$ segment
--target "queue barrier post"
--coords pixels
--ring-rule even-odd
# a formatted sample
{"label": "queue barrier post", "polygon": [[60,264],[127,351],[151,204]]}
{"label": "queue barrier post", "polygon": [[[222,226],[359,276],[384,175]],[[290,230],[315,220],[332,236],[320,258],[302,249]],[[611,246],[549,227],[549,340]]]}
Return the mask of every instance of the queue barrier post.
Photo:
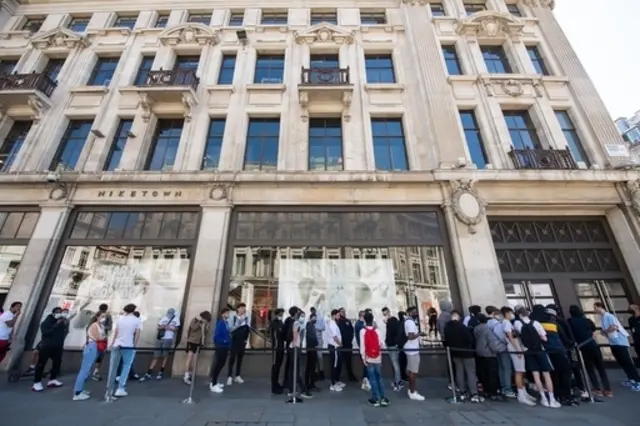
{"label": "queue barrier post", "polygon": [[107,379],[106,389],[105,393],[104,402],[113,402],[118,399],[114,396],[116,384],[117,371],[122,357],[119,347],[112,347],[110,351],[109,367]]}
{"label": "queue barrier post", "polygon": [[291,398],[286,401],[286,403],[290,403],[294,405],[302,401],[298,399],[297,394],[298,370],[298,355],[299,348],[296,346],[294,346],[292,351],[288,353],[293,354],[293,369],[291,377],[292,385],[292,394]]}
{"label": "queue barrier post", "polygon": [[[450,383],[452,392],[452,398],[448,401],[453,404],[457,404],[458,403],[456,387],[454,372],[452,359],[450,347],[446,346],[446,353],[448,365]],[[459,374],[464,374],[464,372],[459,372]]]}
{"label": "queue barrier post", "polygon": [[181,402],[184,404],[193,404],[196,402],[193,398],[193,394],[195,386],[197,366],[201,347],[198,347],[194,355],[192,371],[191,372],[189,391],[188,397]]}
{"label": "queue barrier post", "polygon": [[594,403],[596,402],[594,398],[589,380],[587,373],[586,366],[581,351],[581,347],[585,344],[591,340],[587,340],[587,341],[580,344],[576,346],[576,350],[578,358],[580,365],[581,374],[588,394],[590,403]]}

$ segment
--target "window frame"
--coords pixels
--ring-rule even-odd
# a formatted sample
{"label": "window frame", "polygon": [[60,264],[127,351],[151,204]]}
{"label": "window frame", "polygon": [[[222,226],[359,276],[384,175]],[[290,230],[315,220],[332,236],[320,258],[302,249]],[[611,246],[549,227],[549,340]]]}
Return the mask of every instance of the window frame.
{"label": "window frame", "polygon": [[[277,171],[278,167],[279,147],[281,132],[281,117],[274,118],[264,117],[251,117],[248,122],[246,138],[245,149],[242,171]],[[261,132],[255,135],[251,134],[253,123],[264,123],[277,124],[277,134],[272,134]],[[259,164],[248,167],[247,158],[250,151],[250,143],[259,143],[260,152],[259,157]],[[272,167],[265,167],[264,154],[266,150],[265,147],[270,148],[265,144],[270,144],[274,145],[276,149],[275,151],[276,155],[275,162]]]}
{"label": "window frame", "polygon": [[[506,127],[509,133],[511,141],[511,145],[515,150],[538,149],[544,149],[535,124],[528,109],[520,109],[516,110],[503,110],[503,115]],[[513,133],[511,132],[517,132],[520,136],[524,131],[528,134],[533,146],[526,146],[526,142],[521,146],[517,146],[514,140]],[[513,117],[517,115],[522,116],[525,126],[513,128],[509,127],[509,122],[508,117]],[[522,142],[522,138],[520,138],[520,142]]]}
{"label": "window frame", "polygon": [[539,45],[525,45],[528,57],[536,73],[545,76],[551,76],[552,74],[543,54],[542,53]]}
{"label": "window frame", "polygon": [[[253,84],[283,84],[284,80],[286,63],[286,57],[284,53],[280,54],[270,53],[257,53],[256,58],[254,69],[254,73]],[[275,80],[276,78],[271,75],[272,70],[281,70],[280,77],[278,82],[270,82],[258,81],[259,75],[258,69],[262,70],[266,70],[268,75],[268,80]],[[273,67],[260,65],[261,61],[269,61],[274,60],[282,58],[282,66]],[[261,80],[265,80],[265,77],[261,77]]]}
{"label": "window frame", "polygon": [[[113,27],[116,28],[127,28],[131,30],[135,28],[139,15],[126,15],[128,14],[121,15],[117,14],[115,19],[113,23]],[[124,21],[128,21],[130,25],[121,25],[121,21]]]}
{"label": "window frame", "polygon": [[[463,7],[465,12],[467,16],[470,16],[476,13],[488,11],[489,9],[486,2],[473,2],[463,1]],[[471,8],[472,12],[469,11]]]}
{"label": "window frame", "polygon": [[[244,10],[240,11],[235,10],[237,11],[232,10],[229,14],[228,22],[227,22],[229,27],[243,27],[244,25],[244,18],[245,12]],[[239,24],[237,20],[237,19],[238,15],[240,17]],[[238,24],[234,24],[234,23],[234,22]],[[235,20],[233,19],[236,18]]]}
{"label": "window frame", "polygon": [[[83,120],[81,119],[77,120],[71,119],[68,123],[62,138],[60,140],[51,164],[48,170],[56,171],[62,161],[62,157],[65,152],[68,145],[71,142],[80,144],[75,161],[73,165],[62,163],[65,166],[71,167],[72,170],[76,170],[77,163],[81,156],[84,149],[92,127],[94,123],[94,119],[88,120]],[[82,126],[83,124],[88,126],[86,133],[82,138],[78,137],[71,137],[73,132],[72,125],[76,123]]]}
{"label": "window frame", "polygon": [[[224,136],[226,129],[226,117],[211,117],[209,123],[204,149],[202,162],[200,170],[204,171],[211,170],[219,170],[220,166],[220,159],[221,151],[224,141]],[[207,154],[210,148],[217,150],[217,162],[215,166],[206,168]],[[221,132],[217,133],[211,133],[214,131],[215,125],[221,123]]]}
{"label": "window frame", "polygon": [[20,58],[15,59],[9,58],[0,58],[0,68],[4,68],[4,65],[8,65],[11,66],[11,71],[7,73],[4,73],[0,72],[0,75],[11,75],[15,73],[17,67],[20,60]]}
{"label": "window frame", "polygon": [[[212,11],[208,11],[210,12],[189,12],[186,21],[186,23],[196,23],[201,24],[208,27],[210,26],[212,18]],[[204,21],[203,23],[201,19],[193,20],[191,19],[195,17],[199,17],[205,20],[205,23]]]}
{"label": "window frame", "polygon": [[159,13],[158,11],[158,14],[154,23],[154,27],[152,28],[166,28],[169,20],[170,14],[166,13]]}
{"label": "window frame", "polygon": [[[121,57],[113,57],[109,56],[107,57],[98,57],[96,63],[95,63],[90,76],[85,86],[100,86],[109,87],[113,80],[113,76],[119,64]],[[98,67],[102,65],[113,64],[115,59],[115,65],[108,80],[109,80],[109,84],[103,84],[107,79],[105,78],[101,84],[97,84],[97,79],[100,74],[106,74],[109,70],[102,71]]]}
{"label": "window frame", "polygon": [[[308,128],[308,159],[307,170],[312,171],[317,171],[321,172],[326,171],[340,171],[344,170],[344,135],[342,123],[342,118],[328,117],[326,118],[310,118]],[[337,127],[339,130],[340,148],[339,167],[331,167],[328,160],[330,157],[328,154],[329,149],[334,145],[327,143],[338,138],[337,136],[333,136],[328,133],[327,129],[332,129]],[[312,141],[317,143],[317,146],[323,148],[324,168],[312,168]],[[323,135],[312,136],[312,128],[318,129],[319,128],[324,130]],[[313,123],[319,123],[323,122],[322,126],[313,127]]]}
{"label": "window frame", "polygon": [[447,11],[444,5],[441,1],[436,1],[438,2],[429,2],[429,6],[432,18],[433,17],[440,17],[447,16]]}
{"label": "window frame", "polygon": [[[223,53],[220,65],[218,77],[217,82],[218,85],[232,85],[234,81],[235,75],[235,71],[237,60],[237,55],[234,53]],[[230,79],[223,79],[226,81],[222,81],[226,71],[226,73],[230,73]],[[230,66],[227,64],[232,60],[232,65]]]}
{"label": "window frame", "polygon": [[[269,26],[274,25],[288,25],[288,10],[280,11],[266,11],[262,10],[260,20],[260,25]],[[266,16],[269,19],[265,19]]]}
{"label": "window frame", "polygon": [[[411,171],[408,154],[406,134],[402,117],[371,117],[370,121],[372,138],[372,144],[374,155],[374,166],[376,171],[402,172]],[[395,168],[393,163],[394,159],[392,151],[393,142],[397,139],[401,139],[402,143],[405,168]],[[377,135],[375,131],[374,123],[384,122],[387,128],[389,122],[398,123],[400,127],[400,135],[394,135],[388,132],[384,134]],[[387,144],[382,148],[386,148],[390,168],[378,168],[378,157],[375,155],[377,142]]]}
{"label": "window frame", "polygon": [[[159,119],[156,124],[150,146],[148,151],[147,158],[145,162],[144,171],[157,171],[161,172],[172,171],[175,165],[182,135],[184,131],[184,119],[169,119]],[[167,128],[170,132],[179,127],[180,133],[177,139],[174,134],[162,139],[164,142],[165,138],[167,143],[171,142],[171,143],[175,142],[175,152],[173,162],[170,166],[170,169],[165,169],[166,166],[167,152],[171,147],[165,147],[163,157],[163,166],[158,169],[152,167],[159,146],[160,138],[160,133]],[[169,124],[166,128],[162,124]],[[175,124],[180,122],[180,127]]]}
{"label": "window frame", "polygon": [[[7,173],[13,165],[17,156],[22,148],[27,137],[33,126],[33,121],[27,120],[15,120],[4,139],[0,143],[0,156],[7,156],[0,164],[0,173]],[[16,125],[25,127],[21,129],[16,129]],[[21,130],[19,134],[17,130]]]}
{"label": "window frame", "polygon": [[[53,58],[49,57],[45,66],[43,69],[42,73],[46,75],[51,81],[56,82],[58,81],[61,72],[66,62],[67,57],[61,58]],[[50,73],[55,70],[50,70],[51,64],[60,64],[57,70],[55,73],[55,77],[51,77]]]}
{"label": "window frame", "polygon": [[[500,45],[481,45],[480,48],[485,66],[489,74],[513,74],[514,70],[509,60],[504,46]],[[490,68],[490,64],[495,64],[498,63],[502,66],[503,72],[498,72],[492,70],[496,67],[491,66]],[[489,59],[485,56],[488,54],[494,54],[498,53],[498,59],[492,58]],[[493,53],[489,52],[493,50]]]}
{"label": "window frame", "polygon": [[[122,154],[126,148],[126,146],[133,123],[133,118],[123,118],[121,117],[113,137],[106,160],[103,167],[103,171],[114,171],[119,168],[122,158]],[[120,152],[118,163],[111,169],[111,164],[117,151]],[[118,142],[122,142],[122,148],[118,151],[116,150]]]}
{"label": "window frame", "polygon": [[[21,27],[21,31],[27,31],[31,34],[34,34],[40,31],[41,28],[45,21],[46,17],[42,18],[38,17],[35,17],[25,16],[25,20]],[[39,25],[38,25],[36,30],[33,30],[29,27],[33,26],[34,22],[36,23],[39,22]]]}
{"label": "window frame", "polygon": [[[366,9],[360,9],[360,26],[383,25],[388,25],[388,19],[387,15],[386,10],[380,10],[372,9],[374,10]],[[382,22],[378,22],[381,20],[375,18],[376,16],[383,17]]]}
{"label": "window frame", "polygon": [[[578,130],[569,110],[565,109],[554,109],[554,114],[565,139],[567,149],[571,154],[576,163],[581,162],[585,164],[588,168],[590,165],[590,161]],[[572,139],[567,137],[567,132],[575,138]],[[563,121],[568,122],[568,127],[563,126]],[[565,120],[560,119],[559,115],[564,115]],[[578,156],[582,158],[577,158],[575,150],[577,152]]]}
{"label": "window frame", "polygon": [[[153,63],[155,60],[155,56],[146,55],[142,55],[141,60],[133,80],[133,86],[138,87],[144,86],[148,77],[149,73],[153,68]],[[148,62],[149,64],[148,69],[143,68]],[[143,76],[144,72],[144,77],[141,82],[140,80]]]}
{"label": "window frame", "polygon": [[[441,49],[444,59],[444,64],[448,75],[464,75],[464,71],[461,63],[460,58],[457,52],[457,46],[454,44],[442,44]],[[456,71],[452,73],[450,67],[451,61],[455,65]],[[453,58],[447,56],[453,52]]]}
{"label": "window frame", "polygon": [[[72,16],[66,28],[74,32],[81,33],[86,32],[91,18],[90,17],[76,16]],[[75,30],[74,27],[77,23],[76,21],[86,21],[82,30]]]}
{"label": "window frame", "polygon": [[[397,77],[395,67],[394,59],[392,53],[365,53],[364,57],[365,67],[366,84],[397,84]],[[391,81],[387,81],[379,78],[375,81],[370,81],[370,71],[375,73],[378,77],[384,75],[382,70],[386,70],[391,72]],[[367,64],[369,60],[378,60],[387,59],[388,57],[389,63],[389,67],[371,67]]]}
{"label": "window frame", "polygon": [[[479,169],[485,169],[487,165],[490,163],[481,129],[474,109],[459,109],[459,118],[461,126],[465,139],[465,141],[471,162]],[[470,145],[477,144],[475,148],[479,148],[479,152],[483,164],[480,166],[474,159],[474,153],[477,150],[472,150]],[[468,114],[472,123],[472,127],[466,127],[466,120],[462,116]],[[471,142],[468,133],[473,133],[477,139]]]}
{"label": "window frame", "polygon": [[521,9],[517,3],[508,3],[506,4],[508,12],[508,13],[518,18],[522,18],[525,17],[523,10]]}
{"label": "window frame", "polygon": [[[309,19],[310,26],[318,25],[323,23],[327,23],[331,25],[338,25],[338,13],[337,9],[329,10],[317,10],[311,9]],[[330,20],[322,19],[329,16]]]}

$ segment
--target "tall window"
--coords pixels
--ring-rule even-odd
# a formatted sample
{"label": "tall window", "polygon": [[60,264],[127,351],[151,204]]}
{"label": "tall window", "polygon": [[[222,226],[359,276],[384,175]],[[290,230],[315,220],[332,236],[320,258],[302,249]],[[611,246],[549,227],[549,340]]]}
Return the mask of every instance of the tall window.
{"label": "tall window", "polygon": [[502,111],[511,137],[513,147],[516,149],[539,149],[541,146],[537,133],[530,116],[527,111]]}
{"label": "tall window", "polygon": [[211,21],[212,14],[210,12],[208,13],[190,13],[187,22],[192,23],[198,23],[202,24],[208,27]]}
{"label": "tall window", "polygon": [[517,17],[521,17],[523,16],[522,12],[517,4],[512,4],[514,3],[510,4],[507,4],[507,8],[509,13],[514,16]]}
{"label": "tall window", "polygon": [[42,26],[44,22],[44,18],[27,18],[22,28],[23,31],[28,31],[32,34],[37,33],[40,29]]}
{"label": "tall window", "polygon": [[285,60],[284,55],[258,55],[256,62],[254,82],[257,83],[267,84],[282,83],[283,81]]}
{"label": "tall window", "polygon": [[133,122],[133,119],[121,119],[115,134],[104,169],[106,171],[113,171],[119,167],[122,155],[126,145]]}
{"label": "tall window", "polygon": [[77,163],[91,129],[93,121],[87,120],[71,120],[64,134],[50,168],[51,170],[55,170],[59,168],[63,170],[74,170],[77,165]]}
{"label": "tall window", "polygon": [[50,79],[55,82],[56,81],[61,70],[64,65],[66,58],[50,58],[47,63],[44,70],[44,74]]}
{"label": "tall window", "polygon": [[134,82],[134,86],[141,86],[146,84],[149,73],[151,70],[154,61],[154,57],[148,56],[143,56],[137,73]]}
{"label": "tall window", "polygon": [[167,25],[169,17],[169,14],[159,14],[154,26],[156,28],[165,28]]}
{"label": "tall window", "polygon": [[382,25],[387,23],[387,19],[385,11],[365,11],[361,10],[360,15],[361,25]]}
{"label": "tall window", "polygon": [[211,119],[208,131],[202,166],[202,170],[214,170],[218,168],[225,127],[225,119],[217,118],[219,119]]}
{"label": "tall window", "polygon": [[236,60],[236,55],[224,55],[222,59],[218,81],[218,84],[232,84],[233,82]]}
{"label": "tall window", "polygon": [[32,125],[32,121],[15,121],[3,143],[0,143],[0,172],[8,172],[15,160],[25,140]]}
{"label": "tall window", "polygon": [[17,65],[18,61],[17,59],[0,59],[0,75],[8,75],[12,74],[14,70]]}
{"label": "tall window", "polygon": [[119,61],[119,58],[98,58],[98,59],[87,84],[89,86],[109,86],[114,73]]}
{"label": "tall window", "polygon": [[462,71],[459,59],[457,53],[457,51],[454,45],[448,45],[442,46],[442,49],[445,61],[445,64],[449,75],[461,75]]}
{"label": "tall window", "polygon": [[550,75],[549,71],[547,67],[544,59],[539,50],[537,46],[527,46],[528,55],[537,73],[546,76]]}
{"label": "tall window", "polygon": [[475,2],[463,2],[466,14],[471,15],[478,12],[485,11],[487,10],[486,4],[483,2],[477,2],[473,1]]}
{"label": "tall window", "polygon": [[391,55],[365,55],[365,65],[366,69],[367,83],[396,83],[392,57]]}
{"label": "tall window", "polygon": [[249,171],[262,170],[276,170],[277,166],[279,143],[279,138],[280,118],[272,119],[251,119],[249,123],[245,156],[244,169]]}
{"label": "tall window", "polygon": [[138,17],[136,16],[127,15],[123,16],[118,16],[115,21],[113,26],[117,28],[125,28],[134,29],[136,22]]}
{"label": "tall window", "polygon": [[168,119],[158,120],[154,137],[152,143],[151,155],[149,156],[147,165],[144,170],[157,171],[162,171],[171,170],[174,166],[179,143],[183,128],[184,120]]}
{"label": "tall window", "polygon": [[388,119],[386,118],[371,118],[375,162],[376,170],[397,171],[408,171],[408,166],[404,133],[401,119],[397,118]]}
{"label": "tall window", "polygon": [[68,28],[73,31],[76,32],[82,32],[86,31],[90,19],[86,18],[76,17],[77,18],[72,18],[69,24]]}
{"label": "tall window", "polygon": [[446,12],[442,3],[440,2],[430,2],[429,4],[432,15],[433,16],[445,16]]}
{"label": "tall window", "polygon": [[463,128],[468,149],[473,163],[477,168],[482,169],[486,167],[487,162],[487,158],[482,137],[475,115],[474,111],[470,110],[464,110],[460,111],[460,118]]}
{"label": "tall window", "polygon": [[229,26],[234,27],[239,27],[243,26],[244,12],[242,11],[232,11],[229,18]]}
{"label": "tall window", "polygon": [[261,25],[288,25],[288,14],[285,10],[281,12],[263,12],[261,18]]}
{"label": "tall window", "polygon": [[310,25],[315,25],[324,22],[331,24],[337,25],[337,11],[311,11]]}
{"label": "tall window", "polygon": [[311,119],[309,123],[309,170],[343,170],[342,142],[342,134],[341,119],[337,118],[335,119]]}
{"label": "tall window", "polygon": [[500,74],[505,74],[512,73],[512,71],[504,50],[501,46],[481,46],[481,49],[486,66],[489,73]]}
{"label": "tall window", "polygon": [[562,130],[568,146],[568,148],[576,162],[582,162],[589,166],[588,159],[576,129],[567,111],[555,111],[555,114]]}

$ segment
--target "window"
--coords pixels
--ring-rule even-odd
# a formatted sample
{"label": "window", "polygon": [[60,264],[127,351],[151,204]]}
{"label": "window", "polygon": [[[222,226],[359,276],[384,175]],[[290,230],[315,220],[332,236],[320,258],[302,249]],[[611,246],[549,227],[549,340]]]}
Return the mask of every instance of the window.
{"label": "window", "polygon": [[340,117],[333,119],[311,119],[309,123],[309,170],[319,170],[324,171],[339,170],[343,170],[342,135],[342,125]]}
{"label": "window", "polygon": [[263,25],[288,25],[288,14],[285,10],[284,12],[262,12],[261,23]]}
{"label": "window", "polygon": [[206,26],[209,26],[211,19],[212,14],[210,13],[195,13],[193,14],[189,14],[187,22],[194,23],[198,23],[202,24]]}
{"label": "window", "polygon": [[487,10],[486,4],[483,2],[477,3],[479,2],[464,2],[463,4],[467,15],[471,15],[478,12],[485,11]]}
{"label": "window", "polygon": [[448,46],[442,46],[442,51],[444,56],[445,62],[446,67],[449,75],[461,75],[462,73],[461,67],[455,46],[450,45]]}
{"label": "window", "polygon": [[512,73],[510,65],[506,57],[504,50],[501,46],[482,46],[481,49],[486,66],[489,73],[498,74],[505,74]]}
{"label": "window", "polygon": [[106,171],[113,171],[119,167],[121,158],[124,151],[129,134],[133,123],[133,119],[121,119],[115,134],[104,169]]}
{"label": "window", "polygon": [[154,26],[156,28],[165,28],[167,25],[169,19],[169,15],[167,14],[159,14]]}
{"label": "window", "polygon": [[144,170],[157,171],[162,171],[171,170],[174,165],[179,144],[183,128],[183,120],[158,120],[154,137],[152,144],[151,155],[149,156],[148,163]]}
{"label": "window", "polygon": [[375,164],[377,170],[394,171],[407,171],[408,167],[404,134],[401,119],[372,118],[371,122],[374,148]]}
{"label": "window", "polygon": [[444,8],[442,3],[438,2],[430,2],[430,9],[433,17],[434,16],[445,16],[446,12]]}
{"label": "window", "polygon": [[148,56],[143,56],[137,73],[134,82],[134,86],[141,86],[146,84],[147,82],[148,75],[151,70],[154,61],[154,57]]}
{"label": "window", "polygon": [[64,65],[66,58],[50,58],[47,63],[43,72],[50,79],[55,82],[56,81],[61,70]]}
{"label": "window", "polygon": [[224,55],[222,59],[218,81],[218,84],[233,84],[234,73],[236,60],[236,55]]}
{"label": "window", "polygon": [[197,71],[199,63],[200,57],[198,56],[177,56],[174,65],[174,71]]}
{"label": "window", "polygon": [[486,167],[487,162],[487,158],[482,137],[475,115],[474,111],[470,110],[464,110],[459,113],[465,136],[467,146],[473,163],[477,168],[482,169]]}
{"label": "window", "polygon": [[387,23],[386,13],[383,11],[361,11],[360,14],[361,25],[383,25]]}
{"label": "window", "polygon": [[544,59],[541,54],[539,50],[536,46],[527,46],[528,55],[537,73],[546,76],[550,75]]}
{"label": "window", "polygon": [[119,58],[98,58],[96,65],[95,65],[89,80],[87,84],[89,86],[109,86],[115,70],[119,62]]}
{"label": "window", "polygon": [[202,170],[213,170],[218,169],[225,128],[225,119],[220,118],[218,119],[211,119],[208,131],[202,166]]}
{"label": "window", "polygon": [[229,22],[229,26],[234,27],[239,27],[243,26],[244,12],[242,11],[232,11],[230,15]]}
{"label": "window", "polygon": [[113,26],[117,28],[125,28],[134,29],[138,16],[117,16]]}
{"label": "window", "polygon": [[395,83],[395,74],[391,55],[365,55],[365,65],[366,69],[367,83]]}
{"label": "window", "polygon": [[503,113],[511,138],[514,149],[538,149],[541,147],[536,130],[527,111],[504,111]]}
{"label": "window", "polygon": [[90,19],[88,18],[72,18],[69,24],[68,28],[73,31],[76,32],[84,32],[87,28]]}
{"label": "window", "polygon": [[85,120],[71,120],[62,139],[50,168],[52,170],[56,170],[60,168],[63,170],[74,170],[77,165],[78,160],[83,149],[87,138],[92,127],[93,121]]}
{"label": "window", "polygon": [[588,159],[576,129],[567,111],[555,111],[555,114],[562,130],[567,143],[568,148],[576,162],[582,162],[589,166]]}
{"label": "window", "polygon": [[32,121],[15,121],[3,143],[0,143],[0,172],[8,172],[16,158],[29,132],[32,125]]}
{"label": "window", "polygon": [[254,82],[264,84],[277,84],[283,82],[284,68],[285,58],[284,60],[284,55],[258,55],[256,63]]}
{"label": "window", "polygon": [[341,73],[337,72],[340,68],[338,55],[330,54],[321,54],[319,55],[311,55],[310,60],[310,68],[308,73],[305,77],[305,83],[316,84],[341,84]]}
{"label": "window", "polygon": [[44,18],[27,18],[22,28],[23,31],[28,31],[33,34],[38,32],[42,26],[44,22]]}
{"label": "window", "polygon": [[520,9],[517,4],[507,4],[507,8],[509,13],[514,16],[517,17],[523,17],[522,11]]}
{"label": "window", "polygon": [[322,23],[327,23],[337,25],[337,13],[334,9],[334,11],[311,11],[310,25],[316,25]]}
{"label": "window", "polygon": [[18,60],[14,59],[0,59],[0,75],[8,75],[12,74],[16,66],[17,66]]}
{"label": "window", "polygon": [[252,171],[259,170],[276,170],[278,157],[280,118],[273,119],[251,119],[248,128],[247,140],[244,164],[244,170]]}

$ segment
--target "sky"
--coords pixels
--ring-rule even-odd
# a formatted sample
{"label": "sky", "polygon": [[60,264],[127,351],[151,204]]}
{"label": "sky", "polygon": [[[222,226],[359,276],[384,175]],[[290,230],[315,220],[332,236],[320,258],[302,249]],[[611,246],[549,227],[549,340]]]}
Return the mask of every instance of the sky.
{"label": "sky", "polygon": [[613,119],[620,117],[631,117],[640,107],[640,40],[637,36],[640,25],[640,0],[556,0],[555,14],[557,18],[604,101]]}

